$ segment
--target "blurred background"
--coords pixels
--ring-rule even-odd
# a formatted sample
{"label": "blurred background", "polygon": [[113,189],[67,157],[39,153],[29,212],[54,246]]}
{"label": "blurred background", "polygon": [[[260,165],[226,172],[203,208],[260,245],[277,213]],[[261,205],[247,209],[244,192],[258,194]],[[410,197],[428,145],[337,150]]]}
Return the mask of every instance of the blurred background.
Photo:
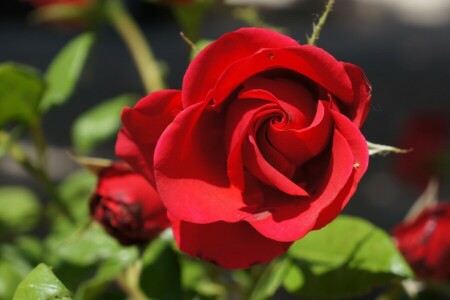
{"label": "blurred background", "polygon": [[[421,145],[432,145],[439,138],[439,154],[448,164],[450,105],[450,0],[336,0],[334,9],[322,31],[318,45],[334,55],[339,60],[350,62],[362,67],[373,87],[371,110],[362,131],[369,141],[387,145],[410,147],[419,136]],[[80,114],[101,101],[123,93],[133,92],[143,95],[144,91],[130,55],[120,39],[112,29],[105,27],[101,31],[75,93],[67,104],[50,110],[44,121],[44,128],[50,147],[51,175],[61,179],[78,167],[68,159],[65,151],[71,148],[71,125]],[[400,221],[425,187],[426,179],[411,178],[422,171],[407,168],[412,164],[406,154],[399,160],[397,154],[385,157],[377,156],[371,157],[369,169],[355,196],[346,209],[346,213],[361,216],[388,230]],[[0,62],[13,61],[31,65],[44,72],[54,55],[79,32],[75,27],[71,29],[32,23],[28,15],[34,8],[23,0],[0,0]],[[323,10],[324,1],[310,0],[229,0],[211,7],[204,19],[201,34],[201,38],[214,39],[227,32],[248,25],[242,18],[242,8],[250,6],[256,8],[264,22],[283,29],[285,33],[304,44],[314,22]],[[180,30],[169,8],[135,0],[128,2],[129,8],[142,27],[158,58],[167,68],[168,87],[179,89],[188,63],[189,48],[179,35]],[[38,190],[36,184],[10,159],[3,157],[0,161],[0,185],[25,184]],[[114,158],[114,140],[96,149],[94,156]],[[449,176],[441,182],[440,199],[450,200]],[[415,160],[427,155],[425,150],[415,155]]]}

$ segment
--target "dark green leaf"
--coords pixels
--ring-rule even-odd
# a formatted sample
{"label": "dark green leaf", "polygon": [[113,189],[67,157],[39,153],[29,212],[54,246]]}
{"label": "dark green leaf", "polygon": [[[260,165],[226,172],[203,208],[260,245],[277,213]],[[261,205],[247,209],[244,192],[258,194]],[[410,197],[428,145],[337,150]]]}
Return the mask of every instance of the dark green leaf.
{"label": "dark green leaf", "polygon": [[61,50],[51,64],[46,73],[45,78],[47,82],[47,88],[39,107],[41,111],[46,112],[51,106],[63,104],[71,95],[78,81],[94,39],[92,33],[84,33],[71,41]]}
{"label": "dark green leaf", "polygon": [[17,121],[24,122],[28,124],[32,123],[37,120],[38,115],[37,108],[45,87],[44,82],[39,73],[30,67],[9,62],[7,63],[0,64],[0,127],[11,121]]}
{"label": "dark green leaf", "polygon": [[135,104],[139,96],[129,94],[125,94],[103,102],[92,108],[80,116],[73,125],[72,130],[72,138],[75,148],[82,153],[90,152],[95,146],[117,135],[117,133],[121,125],[120,114],[124,106],[131,106]]}
{"label": "dark green leaf", "polygon": [[75,299],[86,300],[94,300],[99,298],[99,295],[108,283],[114,280],[125,268],[129,266],[136,261],[138,257],[138,253],[137,248],[133,247],[129,247],[121,250],[103,262],[101,264],[96,274],[93,278],[88,281],[84,282],[77,291],[75,295]]}
{"label": "dark green leaf", "polygon": [[14,295],[13,300],[23,300],[27,299],[40,300],[47,300],[54,299],[67,300],[72,299],[71,293],[53,273],[49,267],[44,264],[39,264],[19,285]]}
{"label": "dark green leaf", "polygon": [[[184,295],[189,295],[188,299],[194,298],[197,299],[220,299],[226,296],[226,287],[219,283],[213,281],[213,276],[210,276],[209,271],[217,267],[206,264],[200,260],[185,256],[180,256],[181,272],[181,278]],[[238,272],[236,270],[233,275]],[[243,281],[238,283],[243,284]]]}
{"label": "dark green leaf", "polygon": [[39,218],[41,209],[38,201],[35,195],[27,189],[22,187],[4,187],[0,189],[0,235],[10,231],[17,232],[25,231],[30,229],[35,225]]}
{"label": "dark green leaf", "polygon": [[293,263],[284,281],[284,285],[287,290],[302,296],[314,298],[330,298],[347,297],[365,293],[376,287],[391,283],[406,278],[413,277],[412,272],[396,248],[391,239],[385,232],[366,221],[358,218],[346,216],[341,216],[324,228],[310,233],[304,238],[295,243],[287,252]]}
{"label": "dark green leaf", "polygon": [[171,242],[163,239],[156,239],[147,248],[143,255],[143,269],[140,284],[142,289],[146,295],[152,298],[164,300],[165,299],[181,299],[181,290],[180,267],[177,254],[174,251],[171,245]]}
{"label": "dark green leaf", "polygon": [[291,265],[290,258],[285,257],[272,261],[268,266],[259,278],[250,296],[249,300],[256,300],[267,299],[273,296],[283,282],[285,276]]}

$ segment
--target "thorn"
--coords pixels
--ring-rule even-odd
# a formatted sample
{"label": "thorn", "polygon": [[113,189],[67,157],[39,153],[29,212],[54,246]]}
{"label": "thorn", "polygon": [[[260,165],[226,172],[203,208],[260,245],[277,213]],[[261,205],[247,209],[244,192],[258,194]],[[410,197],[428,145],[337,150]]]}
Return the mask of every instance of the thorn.
{"label": "thorn", "polygon": [[197,47],[194,42],[189,39],[183,32],[180,32],[180,35],[183,40],[195,51],[198,52],[200,51]]}

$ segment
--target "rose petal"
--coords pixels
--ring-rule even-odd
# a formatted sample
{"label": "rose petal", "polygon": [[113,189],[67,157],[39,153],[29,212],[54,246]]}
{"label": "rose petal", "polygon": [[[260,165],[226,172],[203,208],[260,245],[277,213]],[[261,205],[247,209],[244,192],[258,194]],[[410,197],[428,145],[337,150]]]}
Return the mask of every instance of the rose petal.
{"label": "rose petal", "polygon": [[192,256],[200,258],[215,264],[223,268],[232,269],[245,269],[257,264],[268,262],[277,256],[283,254],[292,243],[279,242],[266,238],[253,229],[248,223],[244,222],[231,223],[221,222],[216,222],[208,224],[195,224],[178,220],[171,218],[174,236],[180,249],[184,252]]}
{"label": "rose petal", "polygon": [[248,142],[244,144],[242,149],[243,158],[246,167],[251,173],[253,175],[265,183],[289,195],[298,196],[305,196],[309,195],[307,191],[295,183],[289,178],[269,164],[257,147],[254,135],[250,135],[248,138]]}
{"label": "rose petal", "polygon": [[[335,130],[331,147],[331,157],[328,163],[325,153],[315,160],[329,165],[325,172],[317,167],[313,171],[318,174],[313,175],[307,180],[319,180],[319,185],[315,187],[305,187],[311,193],[311,197],[290,197],[273,189],[268,189],[264,191],[266,212],[263,218],[256,215],[245,219],[260,233],[269,238],[280,241],[294,241],[299,239],[313,229],[322,210],[328,207],[338,197],[340,193],[345,187],[352,173],[354,160],[352,152],[346,139],[337,131]],[[311,164],[316,167],[317,163],[314,160]]]}
{"label": "rose petal", "polygon": [[228,98],[236,88],[249,78],[259,73],[271,70],[290,70],[303,75],[320,85],[341,99],[344,103],[351,103],[353,100],[353,92],[351,82],[343,65],[328,53],[321,49],[316,47],[306,45],[296,47],[277,49],[263,49],[252,55],[235,62],[226,69],[217,81],[214,90],[213,98],[215,103],[218,104]]}
{"label": "rose petal", "polygon": [[243,28],[238,30],[224,35],[200,52],[190,64],[183,80],[183,106],[186,107],[198,102],[207,100],[205,98],[210,90],[213,88],[217,80],[229,65],[241,59],[253,54],[262,48],[270,48],[291,47],[299,45],[296,41],[286,36],[267,29],[259,28]]}
{"label": "rose petal", "polygon": [[269,126],[267,133],[267,138],[276,150],[277,149],[281,153],[292,163],[298,166],[300,166],[308,160],[317,155],[326,147],[329,141],[332,130],[332,120],[328,109],[329,105],[323,101],[319,101],[315,117],[312,123],[306,128],[302,128],[298,130],[292,129],[281,129],[275,126]]}
{"label": "rose petal", "polygon": [[[245,162],[245,166],[252,174],[265,183],[278,188],[286,193],[294,195],[308,195],[306,191],[294,183],[282,172],[289,168],[288,162],[279,155],[278,162],[271,158],[271,161],[276,163],[272,166],[266,159],[256,145],[255,134],[254,127],[265,130],[258,125],[272,115],[279,114],[280,108],[271,101],[264,105],[264,101],[249,99],[235,101],[231,104],[228,110],[228,116],[226,124],[226,132],[227,140],[230,146],[226,148],[230,148],[227,163],[228,176],[231,182],[242,190],[244,190],[244,166],[243,161]],[[266,154],[272,149],[264,147]],[[276,168],[281,165],[281,171]]]}
{"label": "rose petal", "polygon": [[314,227],[314,229],[319,229],[321,228],[333,220],[341,212],[355,192],[358,184],[368,167],[369,160],[369,156],[367,142],[366,140],[356,125],[347,118],[339,113],[331,111],[335,123],[336,129],[346,139],[353,156],[353,169],[352,174],[346,186],[340,194],[334,201],[330,203],[330,206],[323,210],[320,214]]}
{"label": "rose petal", "polygon": [[346,71],[351,81],[354,92],[354,98],[351,103],[342,103],[339,99],[332,101],[333,105],[336,105],[339,111],[353,121],[357,127],[361,127],[365,120],[368,113],[371,95],[371,87],[362,69],[355,65],[347,63],[343,63]]}
{"label": "rose petal", "polygon": [[236,101],[231,103],[227,111],[227,118],[225,126],[225,142],[228,153],[227,164],[227,172],[231,183],[240,189],[244,191],[244,169],[242,155],[242,145],[245,138],[247,137],[249,128],[255,121],[257,115],[265,112],[266,116],[271,111],[277,110],[277,106],[272,103],[266,103],[263,101],[252,99],[248,99],[245,101]]}
{"label": "rose petal", "polygon": [[230,184],[227,174],[226,155],[223,133],[224,119],[220,113],[206,109],[206,103],[197,103],[187,108],[178,115],[163,133],[158,142],[155,152],[154,170],[157,188],[163,202],[167,208],[176,218],[195,223],[209,223],[220,220],[230,222],[236,222],[249,215],[249,213],[239,210],[248,204],[241,190]]}
{"label": "rose petal", "polygon": [[309,125],[315,115],[316,105],[317,101],[314,100],[312,94],[304,84],[303,82],[282,77],[268,78],[257,76],[246,81],[243,85],[244,86],[237,97],[240,99],[250,98],[257,99],[262,99],[274,102],[278,104],[285,114],[286,118],[285,123],[286,126],[299,129]]}
{"label": "rose petal", "polygon": [[174,90],[164,90],[155,92],[140,100],[134,108],[124,108],[122,115],[123,128],[119,132],[116,144],[116,155],[123,159],[137,171],[138,171],[152,183],[154,183],[153,166],[153,161],[154,149],[161,134],[181,109],[181,92]]}

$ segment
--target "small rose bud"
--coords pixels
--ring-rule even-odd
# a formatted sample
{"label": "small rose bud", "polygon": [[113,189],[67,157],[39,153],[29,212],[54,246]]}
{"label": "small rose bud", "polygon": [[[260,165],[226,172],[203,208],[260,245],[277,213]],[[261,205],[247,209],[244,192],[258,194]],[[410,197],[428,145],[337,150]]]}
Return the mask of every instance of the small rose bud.
{"label": "small rose bud", "polygon": [[398,226],[394,228],[393,233],[397,246],[411,266],[418,278],[426,280],[450,280],[450,236],[449,232],[450,226],[450,203],[440,203],[437,205],[426,208],[414,219]]}
{"label": "small rose bud", "polygon": [[110,234],[119,240],[119,242],[125,245],[145,243],[155,238],[158,234],[169,226],[169,221],[166,215],[166,210],[161,201],[155,188],[140,175],[134,172],[129,166],[124,163],[113,163],[112,165],[99,172],[97,188],[90,200],[90,210],[92,218],[101,223]]}

